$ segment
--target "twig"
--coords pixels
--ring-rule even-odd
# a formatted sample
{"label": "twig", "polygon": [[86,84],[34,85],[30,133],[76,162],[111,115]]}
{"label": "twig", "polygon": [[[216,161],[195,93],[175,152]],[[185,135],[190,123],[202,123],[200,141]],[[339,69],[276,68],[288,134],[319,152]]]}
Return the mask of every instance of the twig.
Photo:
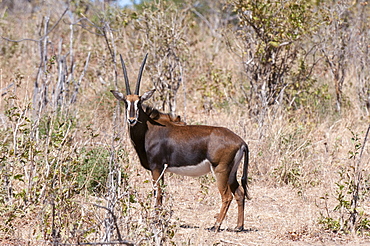
{"label": "twig", "polygon": [[68,243],[62,244],[64,243],[58,243],[57,245],[63,246],[67,246],[84,245],[118,245],[116,244],[121,245],[135,246],[135,244],[131,242],[127,241],[113,241],[109,242],[97,242],[79,243]]}
{"label": "twig", "polygon": [[9,89],[13,86],[14,86],[14,83],[9,84],[7,87],[3,88],[0,88],[1,92],[1,96],[5,96],[8,92]]}
{"label": "twig", "polygon": [[228,240],[222,239],[220,239],[220,242],[222,242],[230,244],[238,245],[242,246],[246,246],[248,245],[236,242],[233,242]]}
{"label": "twig", "polygon": [[353,183],[354,187],[354,192],[353,190],[351,205],[353,209],[350,213],[350,219],[352,232],[354,232],[356,228],[356,223],[358,222],[357,217],[358,212],[357,211],[358,204],[359,198],[360,183],[362,178],[362,173],[360,167],[363,151],[365,147],[370,129],[370,123],[369,125],[362,145],[360,154],[358,159],[357,160],[356,166],[354,172],[354,179]]}
{"label": "twig", "polygon": [[46,38],[55,28],[59,23],[63,17],[69,9],[69,7],[67,7],[61,16],[51,29],[47,32],[40,38],[38,39],[34,39],[26,38],[18,40],[13,40],[2,36],[3,39],[12,42],[17,42],[28,41],[39,42]]}
{"label": "twig", "polygon": [[158,184],[159,180],[163,177],[164,173],[166,170],[168,166],[168,164],[164,164],[164,168],[160,175],[156,181],[154,180],[152,180],[156,182],[153,183],[153,189],[157,190],[158,186]]}
{"label": "twig", "polygon": [[112,210],[108,208],[97,204],[93,204],[94,206],[105,209],[106,210],[110,213],[114,221],[114,224],[116,228],[118,239],[121,243],[122,240],[123,242],[120,231],[119,230],[118,224],[117,223],[117,219],[115,215]]}
{"label": "twig", "polygon": [[[117,105],[117,114],[114,114],[113,125],[113,132],[114,132],[111,144],[110,156],[109,161],[109,172],[107,186],[108,186],[107,203],[108,203],[107,207],[113,210],[117,202],[117,198],[119,195],[119,190],[121,182],[121,178],[119,168],[115,160],[116,150],[115,143],[118,136],[121,131],[117,131],[116,128],[120,126],[119,122],[120,108],[118,103]],[[113,34],[110,28],[109,23],[105,23],[101,31],[103,32],[106,43],[114,65],[115,83],[117,89],[117,80],[118,82],[117,75],[118,77],[116,62],[116,46],[115,46]],[[111,234],[110,224],[105,224],[106,233],[105,237],[109,238]],[[115,225],[118,232],[118,228],[117,224],[116,219],[112,213],[111,213],[113,217]],[[110,34],[111,44],[109,42],[107,34]],[[115,174],[119,175],[115,178],[114,176]]]}
{"label": "twig", "polygon": [[70,25],[74,25],[78,26],[92,34],[99,36],[103,36],[103,34],[89,30],[90,29],[86,28],[86,25],[80,24],[78,23],[80,22],[82,23],[83,21],[87,21],[91,26],[92,27],[96,29],[100,30],[100,27],[95,24],[87,18],[85,17],[78,19],[76,22],[72,23],[70,23]]}
{"label": "twig", "polygon": [[367,141],[368,135],[370,131],[370,124],[369,124],[365,137],[364,141],[362,145],[361,151],[357,162],[357,167],[358,169],[361,161],[362,156],[365,146],[365,145]]}
{"label": "twig", "polygon": [[[110,35],[111,34],[111,37],[113,37],[113,35],[110,33],[112,32],[110,28],[109,23],[105,23],[104,27],[100,30],[103,32],[103,36],[106,42],[107,46],[107,47],[112,58],[112,62],[113,60],[114,64],[116,64],[115,53],[112,49],[112,48],[109,42],[107,30],[108,31]],[[114,45],[113,41],[112,43],[113,47]],[[113,40],[114,42],[113,38],[112,39],[112,42]]]}
{"label": "twig", "polygon": [[76,100],[79,88],[81,84],[83,78],[85,74],[89,64],[89,60],[90,58],[91,52],[88,52],[88,56],[87,56],[84,68],[82,72],[76,85],[75,84],[75,89],[73,95],[71,99],[71,103],[77,102],[76,101]]}

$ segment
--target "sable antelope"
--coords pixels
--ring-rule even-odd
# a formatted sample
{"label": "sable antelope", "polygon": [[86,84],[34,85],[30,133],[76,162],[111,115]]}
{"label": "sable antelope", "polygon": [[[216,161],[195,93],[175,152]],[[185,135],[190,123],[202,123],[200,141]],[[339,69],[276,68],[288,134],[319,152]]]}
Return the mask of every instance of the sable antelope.
{"label": "sable antelope", "polygon": [[[189,125],[173,123],[170,117],[157,121],[144,111],[142,103],[150,98],[153,94],[155,90],[148,91],[141,96],[139,94],[140,82],[143,70],[147,58],[147,54],[142,63],[139,73],[134,94],[131,93],[125,65],[121,56],[121,60],[126,86],[126,95],[117,91],[111,91],[117,99],[124,102],[126,106],[127,120],[129,127],[130,136],[141,163],[144,168],[151,171],[154,185],[163,180],[163,173],[168,171],[174,173],[187,176],[200,176],[209,173],[211,170],[215,175],[217,184],[222,200],[222,205],[212,230],[219,231],[221,224],[225,217],[234,195],[238,205],[238,217],[236,231],[243,231],[244,221],[244,205],[246,196],[249,199],[247,188],[248,158],[249,153],[247,144],[237,135],[227,128],[201,125]],[[237,169],[244,155],[244,159],[243,174],[241,180],[242,186],[240,186],[237,180]],[[161,187],[157,186],[156,206],[162,205],[162,194]]]}

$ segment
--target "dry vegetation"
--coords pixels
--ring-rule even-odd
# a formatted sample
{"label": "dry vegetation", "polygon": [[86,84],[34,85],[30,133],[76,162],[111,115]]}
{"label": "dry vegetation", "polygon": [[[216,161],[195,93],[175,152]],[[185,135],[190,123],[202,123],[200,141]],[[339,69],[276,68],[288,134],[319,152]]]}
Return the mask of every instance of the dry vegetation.
{"label": "dry vegetation", "polygon": [[[0,245],[71,245],[115,242],[142,245],[358,245],[370,243],[370,213],[369,202],[370,154],[366,137],[369,124],[370,92],[370,62],[369,7],[366,1],[334,1],[329,4],[310,1],[201,1],[154,2],[124,9],[112,7],[107,2],[76,0],[68,1],[4,0],[0,2],[0,58]],[[236,203],[232,204],[220,233],[209,232],[220,205],[220,199],[211,174],[196,179],[168,174],[166,178],[164,208],[157,214],[154,210],[150,174],[142,168],[129,140],[122,110],[108,90],[117,88],[124,90],[123,78],[118,58],[120,53],[124,57],[131,81],[135,80],[144,53],[150,53],[143,77],[142,91],[155,86],[158,92],[151,104],[166,112],[177,112],[187,123],[226,126],[245,139],[250,148],[250,174],[249,187],[252,198],[246,205],[245,231],[238,233],[227,231],[236,223]]]}

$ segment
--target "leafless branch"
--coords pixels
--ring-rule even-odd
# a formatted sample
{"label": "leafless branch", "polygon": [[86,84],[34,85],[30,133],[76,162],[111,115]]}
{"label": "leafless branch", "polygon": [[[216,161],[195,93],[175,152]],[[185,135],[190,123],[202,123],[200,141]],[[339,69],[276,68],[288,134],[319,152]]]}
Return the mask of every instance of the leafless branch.
{"label": "leafless branch", "polygon": [[246,246],[246,244],[238,243],[239,242],[234,242],[229,240],[221,239],[220,241],[224,243],[236,245],[242,246]]}
{"label": "leafless branch", "polygon": [[135,246],[135,244],[131,242],[125,241],[112,241],[110,242],[96,242],[80,243],[76,243],[72,244],[68,243],[68,244],[59,243],[56,245],[61,246],[67,246],[84,245],[122,245]]}
{"label": "leafless branch", "polygon": [[78,26],[92,34],[99,36],[103,36],[103,34],[92,31],[91,30],[87,28],[87,25],[81,24],[79,24],[84,22],[82,21],[85,21],[89,23],[90,25],[90,27],[92,27],[96,29],[100,29],[96,24],[91,21],[86,17],[82,18],[81,18],[74,22],[69,24],[70,25],[74,25]]}
{"label": "leafless branch", "polygon": [[13,40],[9,38],[5,37],[2,36],[3,39],[12,42],[17,42],[28,41],[39,42],[45,39],[55,28],[59,23],[63,17],[69,9],[68,6],[58,20],[50,30],[48,30],[48,32],[44,34],[41,38],[37,39],[26,38],[18,40]]}
{"label": "leafless branch", "polygon": [[89,64],[89,63],[91,52],[89,52],[87,57],[86,60],[84,68],[82,72],[76,85],[75,86],[75,90],[72,97],[71,101],[72,103],[76,101],[77,96],[79,88],[81,84],[83,78],[86,72],[87,68]]}
{"label": "leafless branch", "polygon": [[362,145],[361,150],[359,157],[357,161],[357,169],[359,169],[359,167],[363,153],[365,146],[365,145],[367,141],[368,136],[370,131],[370,124],[369,124],[365,137],[365,138]]}
{"label": "leafless branch", "polygon": [[118,239],[121,243],[123,241],[121,235],[117,222],[117,219],[114,213],[111,209],[108,208],[97,204],[93,204],[94,206],[105,209],[106,210],[110,213],[108,214],[111,214],[112,218],[113,218],[117,233]]}

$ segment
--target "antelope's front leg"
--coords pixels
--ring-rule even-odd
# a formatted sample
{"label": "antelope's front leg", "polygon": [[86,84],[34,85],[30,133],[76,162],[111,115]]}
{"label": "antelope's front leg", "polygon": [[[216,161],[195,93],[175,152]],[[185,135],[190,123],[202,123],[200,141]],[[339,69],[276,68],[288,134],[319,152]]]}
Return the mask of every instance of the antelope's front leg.
{"label": "antelope's front leg", "polygon": [[155,200],[155,206],[156,208],[162,206],[162,192],[161,185],[163,184],[164,180],[164,178],[162,174],[162,171],[158,170],[152,170],[152,178]]}

